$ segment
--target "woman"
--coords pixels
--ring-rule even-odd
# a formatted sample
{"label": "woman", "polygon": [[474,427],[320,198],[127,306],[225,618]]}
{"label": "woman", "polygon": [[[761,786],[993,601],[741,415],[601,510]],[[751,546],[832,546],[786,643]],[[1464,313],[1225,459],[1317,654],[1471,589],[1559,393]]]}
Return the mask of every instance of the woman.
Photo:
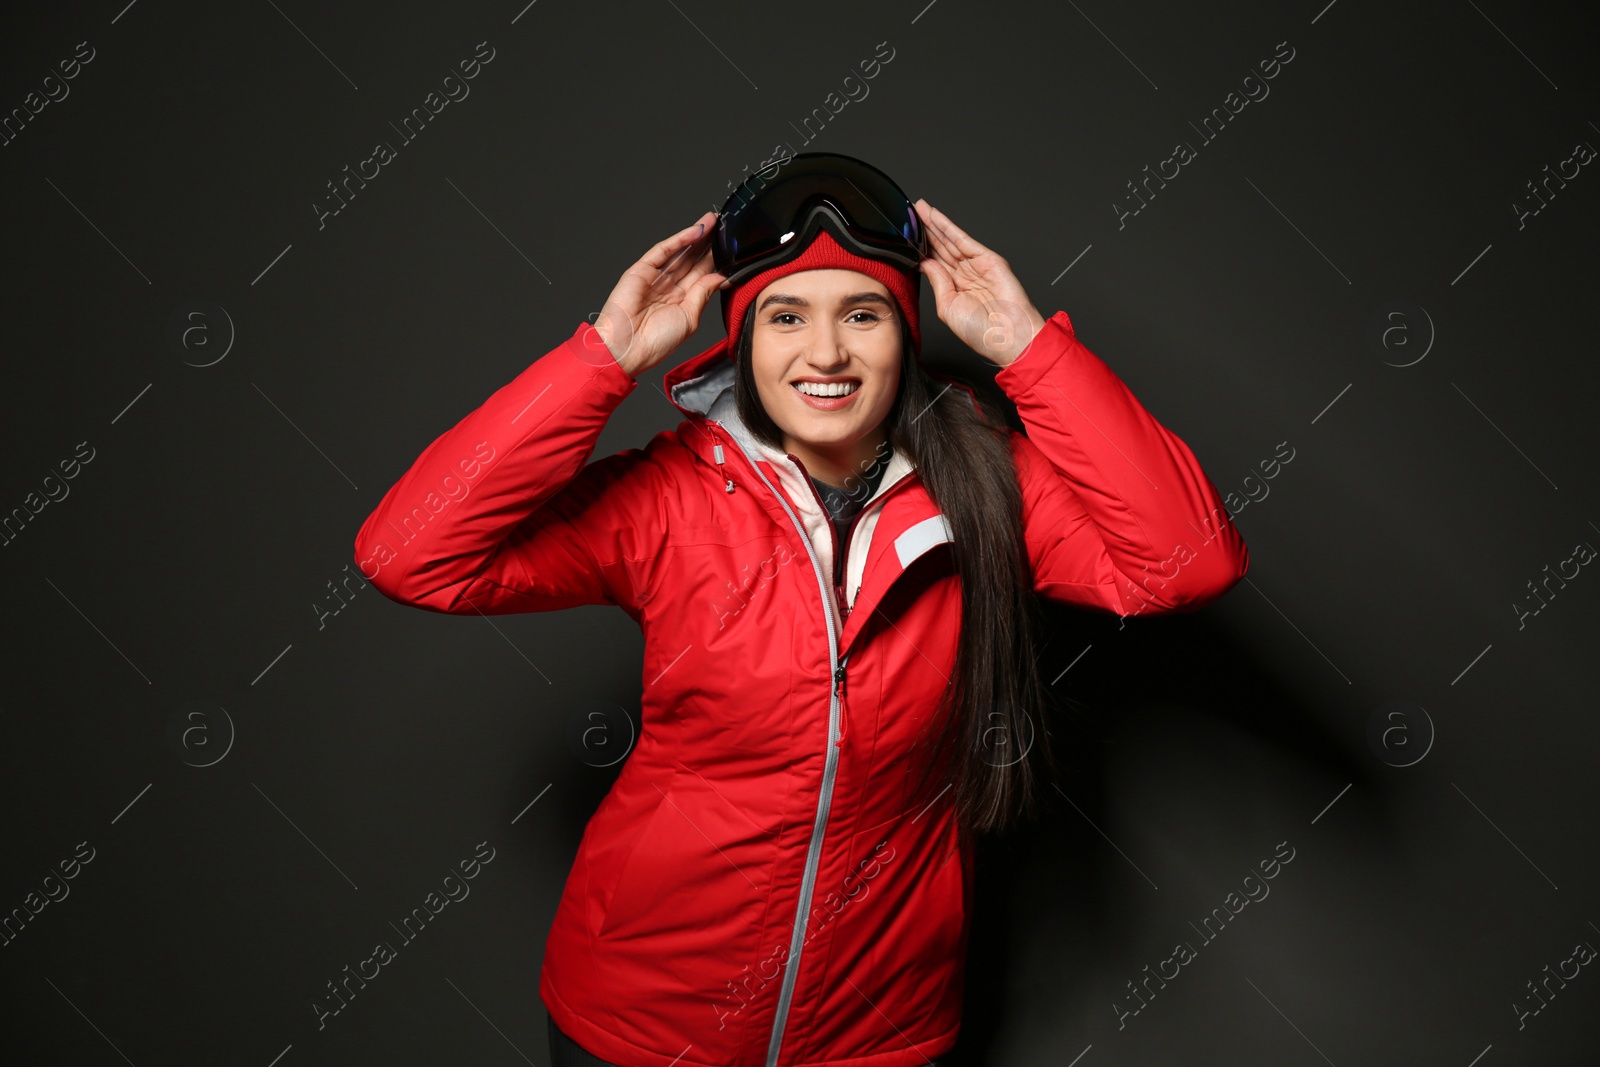
{"label": "woman", "polygon": [[[1220,596],[1246,572],[1247,551],[1196,459],[1076,337],[1065,311],[1043,320],[1006,263],[921,199],[913,205],[882,172],[846,156],[796,155],[751,177],[723,210],[660,242],[623,275],[600,313],[434,442],[383,499],[355,541],[364,574],[390,599],[439,612],[496,614],[613,603],[639,623],[645,638],[639,742],[586,828],[547,941],[539,991],[550,1015],[554,1062],[664,1067],[800,1064],[858,1067],[925,1065],[954,1046],[959,1027],[975,832],[1003,827],[1027,808],[1048,750],[1032,741],[1040,700],[1033,594],[1116,615],[1191,610]],[[695,329],[712,293],[720,291],[728,338],[666,372],[664,390],[686,419],[637,448],[586,463],[610,412]],[[971,391],[922,367],[917,292],[927,276],[940,320],[989,362],[1028,432],[1017,433]]]}

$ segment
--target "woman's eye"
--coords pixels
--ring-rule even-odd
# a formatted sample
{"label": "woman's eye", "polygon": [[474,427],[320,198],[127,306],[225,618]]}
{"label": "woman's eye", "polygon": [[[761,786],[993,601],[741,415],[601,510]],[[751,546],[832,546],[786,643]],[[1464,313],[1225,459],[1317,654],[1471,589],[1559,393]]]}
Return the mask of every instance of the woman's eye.
{"label": "woman's eye", "polygon": [[856,320],[860,315],[866,318],[862,321],[874,322],[879,321],[879,316],[874,312],[862,310],[853,313],[847,317],[851,320]]}
{"label": "woman's eye", "polygon": [[791,324],[782,320],[791,319],[799,319],[794,313],[786,312],[779,312],[774,315],[770,321],[775,324],[786,325]]}

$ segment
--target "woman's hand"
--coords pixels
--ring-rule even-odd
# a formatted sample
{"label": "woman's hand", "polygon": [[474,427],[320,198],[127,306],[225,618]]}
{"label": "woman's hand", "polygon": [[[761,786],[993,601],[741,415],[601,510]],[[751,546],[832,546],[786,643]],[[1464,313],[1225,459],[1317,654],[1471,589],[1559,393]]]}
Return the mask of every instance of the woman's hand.
{"label": "woman's hand", "polygon": [[1046,324],[1004,259],[969,236],[940,211],[920,198],[914,205],[929,232],[930,256],[919,265],[933,289],[938,317],[965,343],[984,357],[1003,367],[1014,360]]}
{"label": "woman's hand", "polygon": [[698,328],[700,315],[714,291],[722,287],[726,278],[713,270],[710,237],[718,216],[708,210],[697,223],[661,241],[623,274],[593,324],[618,364],[633,378],[663,360]]}

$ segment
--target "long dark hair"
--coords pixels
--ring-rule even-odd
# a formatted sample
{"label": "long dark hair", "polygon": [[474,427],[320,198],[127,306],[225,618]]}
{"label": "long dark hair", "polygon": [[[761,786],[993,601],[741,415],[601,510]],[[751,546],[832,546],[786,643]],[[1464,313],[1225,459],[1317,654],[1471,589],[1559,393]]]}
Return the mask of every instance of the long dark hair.
{"label": "long dark hair", "polygon": [[[925,797],[934,782],[952,785],[962,835],[1006,829],[1033,810],[1041,778],[1055,775],[1054,761],[1044,733],[1043,688],[1037,667],[1036,637],[1040,622],[1022,530],[1021,497],[1009,441],[1010,428],[994,403],[965,384],[925,368],[915,355],[908,323],[899,314],[902,354],[900,385],[884,424],[892,447],[907,457],[952,529],[951,549],[962,592],[961,624],[955,670],[917,742],[923,769],[914,794]],[[746,313],[735,349],[735,398],[741,419],[758,438],[781,451],[783,434],[762,405],[753,376],[751,354],[755,312]]]}

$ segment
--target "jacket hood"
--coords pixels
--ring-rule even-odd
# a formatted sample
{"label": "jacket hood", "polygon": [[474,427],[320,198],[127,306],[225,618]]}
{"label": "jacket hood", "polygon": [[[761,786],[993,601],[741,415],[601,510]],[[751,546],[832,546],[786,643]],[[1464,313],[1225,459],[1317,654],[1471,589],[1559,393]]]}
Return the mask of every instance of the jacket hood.
{"label": "jacket hood", "polygon": [[669,399],[686,417],[707,419],[723,426],[752,459],[771,452],[780,459],[784,456],[758,440],[739,416],[734,398],[735,367],[730,350],[729,338],[723,337],[704,351],[676,365],[664,375],[663,387]]}

